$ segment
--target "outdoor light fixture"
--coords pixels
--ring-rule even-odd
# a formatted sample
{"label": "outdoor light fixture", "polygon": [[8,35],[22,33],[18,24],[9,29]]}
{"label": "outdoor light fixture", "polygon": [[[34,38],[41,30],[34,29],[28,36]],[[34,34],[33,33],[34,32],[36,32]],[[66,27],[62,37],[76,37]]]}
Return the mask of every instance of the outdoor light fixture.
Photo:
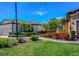
{"label": "outdoor light fixture", "polygon": [[16,37],[18,41],[18,27],[17,16],[17,2],[15,2],[15,14],[16,26]]}

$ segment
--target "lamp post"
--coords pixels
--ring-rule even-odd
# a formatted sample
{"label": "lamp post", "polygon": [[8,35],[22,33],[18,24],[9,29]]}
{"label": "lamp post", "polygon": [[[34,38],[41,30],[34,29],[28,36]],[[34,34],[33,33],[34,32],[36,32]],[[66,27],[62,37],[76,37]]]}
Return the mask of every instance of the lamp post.
{"label": "lamp post", "polygon": [[15,17],[16,23],[15,21],[16,25],[16,37],[18,41],[18,27],[17,16],[17,2],[15,2]]}

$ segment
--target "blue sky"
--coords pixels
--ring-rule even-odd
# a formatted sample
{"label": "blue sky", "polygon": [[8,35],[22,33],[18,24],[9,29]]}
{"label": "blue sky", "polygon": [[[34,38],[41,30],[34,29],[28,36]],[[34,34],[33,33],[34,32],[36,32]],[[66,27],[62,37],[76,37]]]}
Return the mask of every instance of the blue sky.
{"label": "blue sky", "polygon": [[[47,21],[48,19],[53,18],[60,18],[65,17],[66,13],[71,10],[73,10],[79,8],[79,3],[77,2],[19,2],[18,4],[17,2],[18,10],[18,19],[21,20],[29,22],[34,22],[43,23]],[[11,19],[15,19],[15,11],[14,7],[15,7],[13,2],[0,2],[0,20],[3,20],[4,18]]]}

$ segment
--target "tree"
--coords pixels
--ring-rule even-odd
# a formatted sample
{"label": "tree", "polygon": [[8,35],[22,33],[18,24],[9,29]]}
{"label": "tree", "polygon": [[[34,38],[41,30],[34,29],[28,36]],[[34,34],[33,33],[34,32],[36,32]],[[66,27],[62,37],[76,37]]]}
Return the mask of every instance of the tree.
{"label": "tree", "polygon": [[55,18],[51,19],[49,19],[48,23],[50,31],[56,32],[58,26],[57,21],[57,19]]}
{"label": "tree", "polygon": [[21,32],[28,32],[33,31],[33,26],[32,25],[24,24],[25,23],[20,23],[20,28]]}
{"label": "tree", "polygon": [[44,23],[43,26],[45,29],[46,30],[48,30],[49,26],[48,27],[48,23]]}
{"label": "tree", "polygon": [[63,31],[63,27],[65,22],[65,19],[63,18],[60,19],[59,18],[57,22],[59,23],[57,23],[59,26],[58,25],[59,31]]}
{"label": "tree", "polygon": [[43,24],[43,25],[45,29],[46,30],[51,32],[62,31],[63,29],[63,27],[65,20],[64,18],[59,19],[53,18],[54,19],[49,19],[47,23]]}

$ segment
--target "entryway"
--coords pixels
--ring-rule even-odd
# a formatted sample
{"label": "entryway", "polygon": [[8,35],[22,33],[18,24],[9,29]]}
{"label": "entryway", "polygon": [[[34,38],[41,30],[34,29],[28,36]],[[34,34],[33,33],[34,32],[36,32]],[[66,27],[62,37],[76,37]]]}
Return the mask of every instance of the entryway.
{"label": "entryway", "polygon": [[79,35],[79,21],[76,22],[76,23],[77,35],[78,37]]}

